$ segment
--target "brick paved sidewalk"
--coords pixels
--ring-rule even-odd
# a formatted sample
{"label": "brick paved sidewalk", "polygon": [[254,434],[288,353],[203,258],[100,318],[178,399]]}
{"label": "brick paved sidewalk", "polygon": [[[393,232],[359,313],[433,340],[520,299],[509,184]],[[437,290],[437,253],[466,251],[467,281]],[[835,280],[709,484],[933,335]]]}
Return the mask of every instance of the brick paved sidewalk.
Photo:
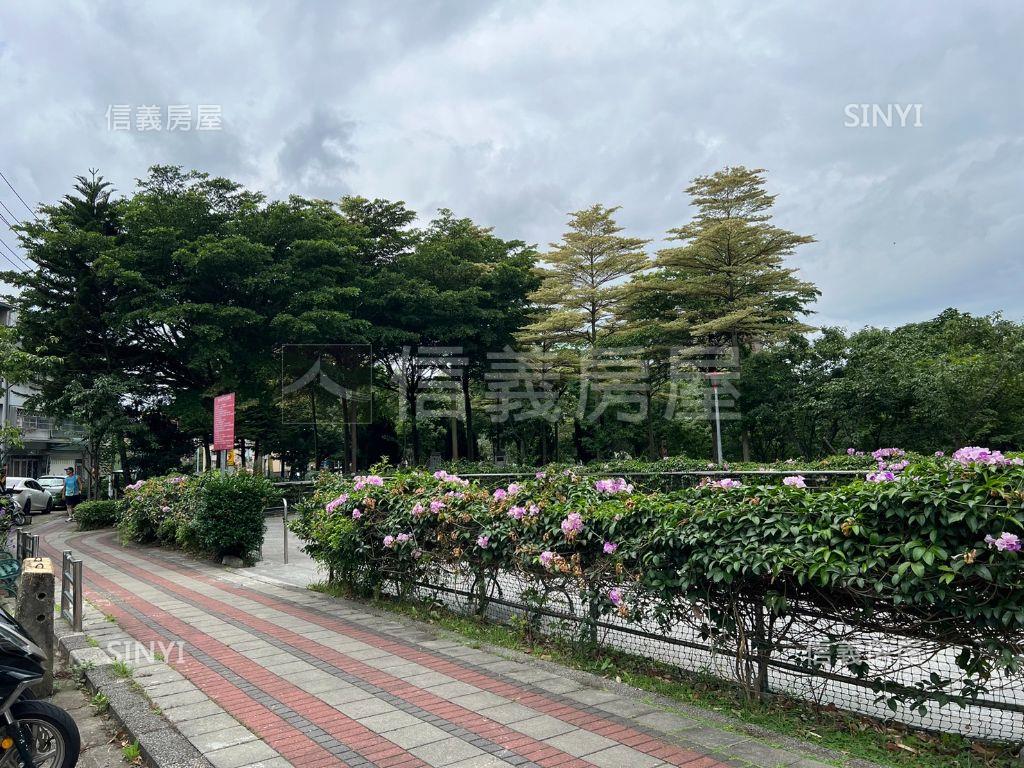
{"label": "brick paved sidewalk", "polygon": [[182,658],[168,657],[173,677],[145,689],[155,704],[217,768],[345,765],[353,767],[416,768],[423,765],[474,768],[509,765],[531,768],[636,768],[740,766],[827,768],[818,749],[780,749],[740,734],[656,708],[631,697],[587,685],[549,665],[526,664],[435,636],[426,625],[376,614],[362,605],[287,586],[270,584],[165,550],[121,546],[111,531],[72,533],[63,522],[53,521],[37,527],[50,557],[69,547],[86,560],[87,599],[140,643],[181,643]]}

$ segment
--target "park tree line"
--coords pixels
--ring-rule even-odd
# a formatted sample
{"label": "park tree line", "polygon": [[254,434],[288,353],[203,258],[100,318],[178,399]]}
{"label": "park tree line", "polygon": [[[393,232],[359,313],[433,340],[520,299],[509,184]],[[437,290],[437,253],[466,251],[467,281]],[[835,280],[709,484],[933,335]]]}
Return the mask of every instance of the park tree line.
{"label": "park tree line", "polygon": [[[72,191],[19,227],[23,248],[37,269],[2,275],[16,290],[17,326],[3,342],[9,377],[34,380],[37,409],[83,425],[93,457],[117,458],[130,477],[170,470],[212,440],[212,399],[223,392],[236,392],[238,447],[282,457],[291,465],[365,467],[381,460],[422,462],[430,455],[481,461],[500,454],[523,462],[588,461],[618,454],[712,456],[712,432],[701,382],[709,364],[678,366],[680,351],[713,349],[726,363],[732,407],[723,423],[727,457],[769,460],[892,443],[924,451],[973,442],[1006,447],[1021,445],[1024,328],[999,316],[975,317],[949,309],[933,320],[890,330],[814,329],[810,309],[819,291],[800,277],[788,259],[813,238],[776,227],[764,171],[735,167],[695,179],[686,190],[694,214],[667,231],[669,246],[658,250],[619,227],[616,208],[598,204],[569,214],[565,233],[546,248],[498,237],[492,229],[443,209],[423,225],[403,202],[348,196],[336,201],[298,197],[272,201],[229,180],[175,167],[155,166],[131,194],[119,194],[98,173],[78,177]],[[368,408],[348,400],[282,399],[282,349],[336,344],[367,351]],[[512,354],[550,406],[543,418],[495,418],[493,371],[488,353]],[[591,373],[606,354],[629,360],[629,367],[604,378],[606,386],[629,392],[629,407],[608,408],[594,418],[581,399],[595,396]],[[423,395],[442,372],[449,376],[450,417],[422,413]],[[447,350],[434,370],[412,364],[420,349]],[[682,388],[698,408],[683,418],[672,411]],[[698,373],[679,383],[681,369]]]}

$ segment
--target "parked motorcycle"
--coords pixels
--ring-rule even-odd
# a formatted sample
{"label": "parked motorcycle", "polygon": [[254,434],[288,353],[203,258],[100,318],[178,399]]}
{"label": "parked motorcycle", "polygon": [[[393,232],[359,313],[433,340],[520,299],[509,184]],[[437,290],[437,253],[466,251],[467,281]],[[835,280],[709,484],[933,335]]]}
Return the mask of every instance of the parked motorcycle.
{"label": "parked motorcycle", "polygon": [[44,677],[43,663],[46,658],[44,651],[32,642],[20,624],[4,610],[0,609],[0,710],[0,768],[73,768],[78,762],[81,741],[77,725],[67,712],[51,703],[31,698],[29,687]]}

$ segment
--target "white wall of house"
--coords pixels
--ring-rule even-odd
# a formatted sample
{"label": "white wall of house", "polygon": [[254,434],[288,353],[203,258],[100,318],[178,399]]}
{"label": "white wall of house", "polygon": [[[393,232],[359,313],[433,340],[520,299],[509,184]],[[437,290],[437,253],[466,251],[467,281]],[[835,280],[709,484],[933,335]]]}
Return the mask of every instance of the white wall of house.
{"label": "white wall of house", "polygon": [[[17,427],[21,431],[24,447],[11,450],[7,462],[6,469],[9,476],[37,477],[50,474],[62,474],[66,467],[73,466],[80,470],[84,467],[85,454],[81,428],[72,424],[61,423],[49,416],[37,413],[27,408],[25,402],[35,393],[31,386],[11,385],[5,380],[0,379],[0,423]],[[0,301],[0,324],[10,326],[16,321],[16,309]]]}

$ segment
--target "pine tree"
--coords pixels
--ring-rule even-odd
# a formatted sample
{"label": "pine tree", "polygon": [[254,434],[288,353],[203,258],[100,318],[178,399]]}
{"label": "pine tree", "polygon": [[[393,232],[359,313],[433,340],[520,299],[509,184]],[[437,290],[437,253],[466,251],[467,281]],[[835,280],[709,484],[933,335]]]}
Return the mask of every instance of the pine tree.
{"label": "pine tree", "polygon": [[547,266],[538,268],[542,286],[529,297],[541,310],[541,317],[526,328],[522,338],[526,341],[546,345],[554,343],[568,343],[594,346],[600,337],[612,328],[624,291],[623,280],[651,266],[643,247],[650,241],[619,235],[622,230],[613,219],[618,207],[607,208],[599,203],[591,207],[570,214],[569,227],[561,242],[551,244],[551,251],[540,257]]}
{"label": "pine tree", "polygon": [[[658,269],[648,279],[637,281],[631,288],[631,303],[645,302],[659,309],[653,319],[666,339],[679,342],[731,348],[733,360],[741,367],[743,358],[753,348],[813,329],[800,320],[820,292],[813,284],[798,279],[795,269],[784,266],[784,260],[800,245],[814,242],[814,238],[777,227],[771,223],[771,210],[776,197],[765,192],[764,170],[730,166],[709,176],[697,177],[687,191],[697,212],[691,223],[670,231],[670,238],[682,245],[660,251],[655,262]],[[640,291],[653,291],[657,298],[641,297]],[[749,450],[744,430],[743,451],[746,460]]]}

